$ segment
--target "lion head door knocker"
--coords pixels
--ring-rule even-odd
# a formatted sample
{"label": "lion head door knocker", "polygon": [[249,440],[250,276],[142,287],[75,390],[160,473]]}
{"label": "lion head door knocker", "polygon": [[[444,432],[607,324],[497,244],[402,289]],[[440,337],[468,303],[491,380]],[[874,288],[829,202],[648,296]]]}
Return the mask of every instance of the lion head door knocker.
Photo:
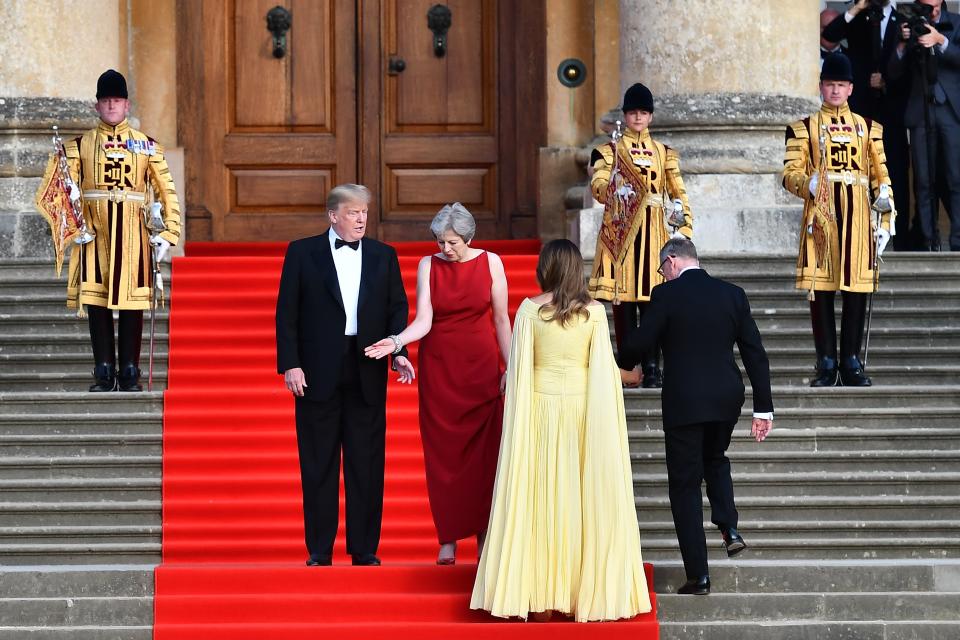
{"label": "lion head door knocker", "polygon": [[273,47],[272,51],[274,58],[284,58],[287,48],[286,32],[292,27],[292,13],[287,9],[278,5],[268,11],[266,15],[266,23],[268,31],[272,34],[273,40]]}

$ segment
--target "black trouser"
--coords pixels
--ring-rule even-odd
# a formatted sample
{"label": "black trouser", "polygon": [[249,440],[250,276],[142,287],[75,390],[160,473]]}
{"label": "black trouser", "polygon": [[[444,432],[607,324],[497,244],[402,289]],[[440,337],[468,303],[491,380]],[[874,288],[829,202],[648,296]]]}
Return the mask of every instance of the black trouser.
{"label": "black trouser", "polygon": [[[85,306],[88,316],[88,322],[95,365],[109,365],[111,369],[115,368],[118,356],[115,352],[114,329],[112,310],[106,307],[89,304]],[[121,310],[118,314],[118,338],[119,362],[121,369],[129,366],[138,367],[142,342],[143,310]]]}
{"label": "black trouser", "polygon": [[929,245],[939,242],[938,223],[938,211],[931,207],[931,194],[934,189],[937,175],[928,165],[927,141],[934,146],[934,158],[942,165],[944,183],[947,187],[947,207],[950,218],[950,247],[952,251],[960,251],[960,152],[960,121],[949,104],[931,106],[932,127],[933,135],[928,136],[924,126],[911,128],[911,147],[914,170],[914,187],[916,204],[924,242]]}
{"label": "black trouser", "polygon": [[670,505],[687,578],[695,578],[708,574],[707,550],[703,522],[701,483],[705,481],[711,510],[711,521],[723,530],[738,527],[738,515],[735,505],[730,462],[726,454],[736,422],[710,422],[664,428]]}
{"label": "black trouser", "polygon": [[342,450],[346,507],[346,536],[348,553],[355,555],[376,553],[380,540],[383,500],[385,432],[385,405],[367,405],[363,399],[358,370],[359,355],[356,337],[348,337],[346,350],[340,362],[341,377],[339,385],[330,398],[324,401],[315,401],[300,397],[296,398],[296,424],[303,496],[306,547],[311,557],[331,556],[338,526],[340,460]]}
{"label": "black trouser", "polygon": [[[622,351],[622,342],[638,328],[649,302],[622,302],[612,305],[615,339],[619,358]],[[657,366],[659,357],[658,349],[654,349],[653,353],[640,354],[641,358],[640,363],[641,367]]]}

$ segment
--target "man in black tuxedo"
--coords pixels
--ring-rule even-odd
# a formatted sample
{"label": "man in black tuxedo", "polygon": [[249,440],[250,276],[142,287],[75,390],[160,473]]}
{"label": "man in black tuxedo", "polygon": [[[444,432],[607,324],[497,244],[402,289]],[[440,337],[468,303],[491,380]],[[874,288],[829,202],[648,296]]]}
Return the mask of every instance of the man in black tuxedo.
{"label": "man in black tuxedo", "polygon": [[[380,565],[377,555],[382,520],[387,376],[386,361],[365,358],[361,347],[375,342],[387,334],[398,335],[407,325],[408,305],[395,250],[388,245],[364,237],[370,196],[366,187],[346,183],[332,189],[326,201],[330,228],[325,234],[290,242],[284,261],[277,302],[276,323],[278,373],[283,373],[286,387],[295,395],[296,425],[302,485],[306,545],[309,553],[308,566],[330,565],[338,524],[340,457],[343,452],[347,547],[354,565]],[[392,363],[402,382],[411,382],[415,372],[399,343]]]}
{"label": "man in black tuxedo", "polygon": [[[914,165],[914,193],[923,239],[922,250],[940,250],[938,227],[938,208],[931,203],[939,168],[943,171],[947,196],[947,208],[951,218],[950,247],[952,251],[960,251],[960,138],[960,16],[947,11],[942,0],[917,0],[918,4],[927,5],[931,14],[929,32],[916,38],[916,45],[908,47],[906,42],[911,36],[908,26],[902,27],[902,38],[889,62],[889,72],[892,77],[904,77],[911,82],[904,120],[911,133],[912,158]],[[926,128],[925,111],[929,89],[930,131]],[[943,165],[930,167],[928,144],[932,146],[934,163]],[[924,68],[930,76],[924,79]]]}
{"label": "man in black tuxedo", "polygon": [[[893,77],[888,71],[888,62],[894,54],[900,38],[902,19],[891,0],[856,0],[846,11],[833,19],[822,31],[821,40],[847,41],[846,53],[853,68],[853,92],[849,99],[849,106],[853,112],[883,125],[883,142],[886,155],[886,164],[891,182],[896,208],[901,220],[906,224],[910,218],[910,201],[908,189],[909,161],[909,147],[904,119],[909,85],[904,77]],[[899,251],[912,249],[909,232],[893,235],[894,248]]]}
{"label": "man in black tuxedo", "polygon": [[662,408],[670,503],[688,581],[677,592],[701,595],[710,593],[706,543],[703,524],[701,483],[705,480],[714,523],[720,528],[727,554],[732,557],[747,547],[737,530],[738,521],[727,449],[744,401],[744,384],[732,350],[736,343],[753,388],[753,417],[752,432],[757,441],[763,441],[772,427],[773,410],[768,361],[745,293],[741,288],[708,275],[699,265],[696,249],[690,239],[671,238],[660,251],[660,271],[667,281],[653,289],[650,304],[639,327],[626,343],[623,366],[634,363],[651,344],[660,344],[664,356]]}

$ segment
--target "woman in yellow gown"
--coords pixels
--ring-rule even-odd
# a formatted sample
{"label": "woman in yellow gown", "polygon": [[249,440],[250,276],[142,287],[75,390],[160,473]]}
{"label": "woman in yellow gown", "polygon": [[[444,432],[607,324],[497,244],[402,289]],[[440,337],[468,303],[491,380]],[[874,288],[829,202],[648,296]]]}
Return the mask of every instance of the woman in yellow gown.
{"label": "woman in yellow gown", "polygon": [[573,616],[579,621],[608,620],[631,617],[651,610],[642,560],[619,371],[613,356],[605,308],[589,297],[583,277],[583,260],[576,246],[568,240],[555,240],[543,247],[536,272],[543,294],[523,301],[516,315],[509,362],[502,438],[488,533],[478,568],[470,607],[501,617],[547,617],[554,611]]}

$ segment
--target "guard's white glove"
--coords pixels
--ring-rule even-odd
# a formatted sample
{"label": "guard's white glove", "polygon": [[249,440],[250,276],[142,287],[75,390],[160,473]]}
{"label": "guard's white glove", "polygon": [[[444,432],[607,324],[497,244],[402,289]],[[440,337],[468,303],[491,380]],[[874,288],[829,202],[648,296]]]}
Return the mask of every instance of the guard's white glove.
{"label": "guard's white glove", "polygon": [[72,179],[68,179],[66,183],[68,190],[68,195],[70,200],[74,202],[80,200],[81,196],[81,192],[77,185]]}
{"label": "guard's white glove", "polygon": [[814,174],[811,178],[809,185],[809,189],[811,196],[816,196],[819,178],[819,174]]}
{"label": "guard's white glove", "polygon": [[158,235],[151,238],[149,243],[156,248],[156,259],[158,263],[162,263],[171,245],[170,243]]}
{"label": "guard's white glove", "polygon": [[873,206],[874,210],[880,213],[889,213],[893,208],[889,195],[889,190],[888,185],[884,184],[880,186],[879,193]]}
{"label": "guard's white glove", "polygon": [[878,257],[882,255],[889,241],[891,236],[890,232],[880,226],[874,233],[877,243],[877,253]]}

